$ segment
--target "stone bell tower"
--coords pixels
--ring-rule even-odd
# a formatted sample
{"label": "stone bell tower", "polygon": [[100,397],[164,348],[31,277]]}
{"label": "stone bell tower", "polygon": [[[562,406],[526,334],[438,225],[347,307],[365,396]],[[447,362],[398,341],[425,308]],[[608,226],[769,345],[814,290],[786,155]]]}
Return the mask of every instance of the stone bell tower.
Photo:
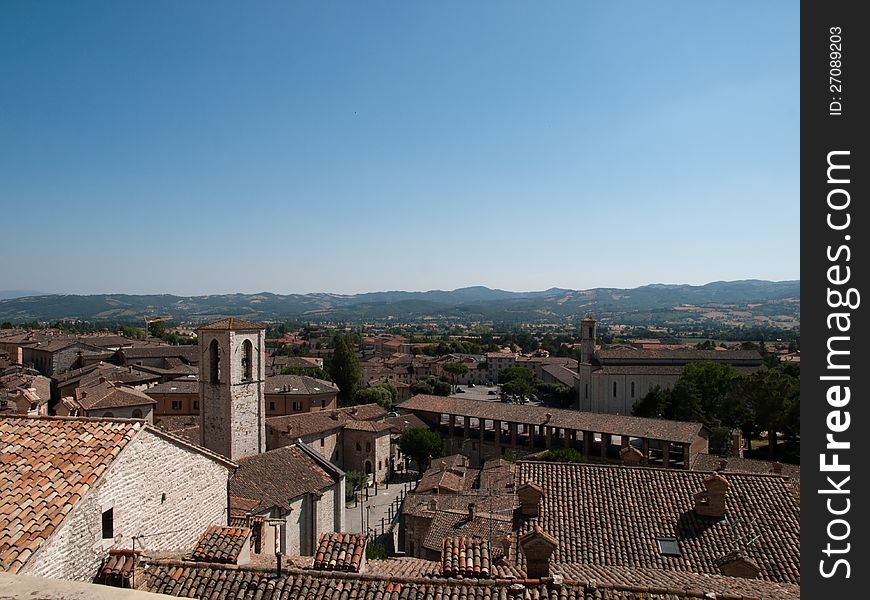
{"label": "stone bell tower", "polygon": [[203,446],[232,460],[265,452],[265,326],[236,318],[228,318],[203,326],[197,330],[200,355],[199,382],[200,426],[200,441]]}
{"label": "stone bell tower", "polygon": [[588,314],[581,322],[581,331],[580,340],[581,352],[580,363],[589,364],[593,362],[595,345],[597,334],[597,321]]}

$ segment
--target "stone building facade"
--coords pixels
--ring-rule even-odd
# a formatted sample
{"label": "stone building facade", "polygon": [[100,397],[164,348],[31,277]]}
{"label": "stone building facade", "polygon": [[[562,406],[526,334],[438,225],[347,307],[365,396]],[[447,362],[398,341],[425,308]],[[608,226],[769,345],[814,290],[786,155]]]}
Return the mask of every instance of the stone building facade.
{"label": "stone building facade", "polygon": [[741,373],[750,373],[763,367],[763,360],[757,351],[676,349],[662,350],[656,349],[652,350],[629,347],[612,348],[595,350],[597,331],[596,321],[588,316],[581,323],[581,359],[577,369],[576,389],[579,410],[584,411],[624,415],[630,415],[635,403],[656,386],[664,389],[671,388],[677,383],[686,365],[695,362],[710,361],[731,366]]}
{"label": "stone building facade", "polygon": [[342,432],[343,442],[344,468],[348,471],[358,471],[368,474],[372,481],[383,482],[389,478],[391,471],[391,425],[383,422],[349,420],[345,424]]}
{"label": "stone building facade", "polygon": [[[21,532],[16,542],[0,544],[0,569],[27,575],[85,581],[92,580],[109,549],[130,548],[133,536],[137,536],[137,547],[150,551],[185,551],[192,547],[208,524],[227,524],[227,481],[235,464],[140,422],[65,418],[1,418],[2,438],[17,445],[16,458],[1,465],[3,479],[9,482],[0,501],[2,530]],[[21,510],[4,510],[16,504]],[[48,464],[40,470],[32,467]]]}

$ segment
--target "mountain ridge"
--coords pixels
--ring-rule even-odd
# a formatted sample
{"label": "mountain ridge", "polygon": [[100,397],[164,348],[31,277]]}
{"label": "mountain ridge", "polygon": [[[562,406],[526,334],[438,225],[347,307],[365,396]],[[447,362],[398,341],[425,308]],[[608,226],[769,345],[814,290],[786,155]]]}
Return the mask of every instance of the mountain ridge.
{"label": "mountain ridge", "polygon": [[74,319],[92,321],[138,321],[146,315],[169,314],[179,321],[196,322],[227,316],[264,320],[291,319],[333,321],[400,320],[442,318],[471,321],[552,322],[568,321],[588,312],[607,318],[631,316],[641,318],[650,313],[692,312],[724,306],[758,317],[799,319],[800,280],[773,281],[757,280],[711,282],[700,286],[685,284],[650,284],[633,288],[594,288],[582,290],[555,288],[539,291],[515,292],[481,286],[470,286],[453,290],[404,291],[396,290],[344,295],[323,292],[303,294],[275,294],[271,292],[181,296],[170,294],[52,294],[0,299],[0,320],[17,322]]}

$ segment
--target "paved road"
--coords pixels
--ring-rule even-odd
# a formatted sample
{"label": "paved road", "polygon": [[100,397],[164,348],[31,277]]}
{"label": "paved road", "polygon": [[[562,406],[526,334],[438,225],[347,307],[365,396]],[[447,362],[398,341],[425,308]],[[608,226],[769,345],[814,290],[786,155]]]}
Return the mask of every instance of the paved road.
{"label": "paved road", "polygon": [[369,499],[356,506],[352,504],[346,506],[346,523],[345,530],[349,532],[360,532],[365,530],[367,526],[381,533],[381,519],[384,518],[384,523],[388,523],[390,505],[400,496],[403,490],[406,492],[413,488],[414,483],[392,483],[385,487],[379,483],[377,495],[374,494],[374,487],[369,488]]}

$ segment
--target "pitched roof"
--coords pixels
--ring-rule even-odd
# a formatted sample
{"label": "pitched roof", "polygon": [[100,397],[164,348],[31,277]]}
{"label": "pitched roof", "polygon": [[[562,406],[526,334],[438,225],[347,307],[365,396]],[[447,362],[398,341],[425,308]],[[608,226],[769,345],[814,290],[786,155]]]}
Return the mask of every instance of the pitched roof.
{"label": "pitched roof", "polygon": [[316,550],[313,565],[313,569],[333,571],[359,572],[364,559],[367,542],[367,535],[363,534],[325,532],[320,535],[319,543]]}
{"label": "pitched roof", "polygon": [[545,422],[547,414],[551,414],[549,426],[608,434],[662,440],[681,443],[691,443],[696,441],[704,425],[696,423],[597,413],[545,407],[536,407],[495,402],[484,402],[454,397],[444,397],[420,394],[398,405],[404,411],[449,414],[533,425],[540,425]]}
{"label": "pitched roof", "polygon": [[64,518],[88,490],[94,485],[125,446],[142,429],[142,423],[137,421],[55,418],[0,417],[0,439],[4,440],[0,452],[0,519],[0,570],[16,573],[60,525]]}
{"label": "pitched roof", "polygon": [[229,495],[259,500],[261,509],[279,507],[289,511],[291,500],[307,493],[318,494],[335,483],[334,477],[327,471],[313,457],[295,444],[236,460],[238,468],[229,481]]}
{"label": "pitched roof", "polygon": [[250,534],[250,529],[243,527],[225,527],[217,525],[210,525],[197,542],[191,556],[192,560],[206,562],[235,564]]}
{"label": "pitched roof", "polygon": [[486,539],[470,537],[448,537],[443,541],[441,551],[441,564],[442,574],[449,577],[459,576],[466,577],[488,577],[491,572],[491,560],[489,543]]}
{"label": "pitched roof", "polygon": [[[617,565],[711,574],[721,574],[715,560],[743,544],[746,554],[760,566],[762,579],[786,583],[800,583],[800,510],[784,477],[729,473],[726,480],[730,485],[725,497],[725,519],[698,516],[694,511],[693,494],[705,488],[703,480],[709,473],[672,469],[634,468],[618,466],[520,462],[517,483],[534,482],[545,490],[540,516],[523,523],[523,532],[537,525],[560,541],[553,558],[557,562],[581,562],[604,566]],[[662,555],[656,542],[659,537],[676,538],[681,556]]]}
{"label": "pitched roof", "polygon": [[339,389],[334,383],[312,377],[300,375],[277,375],[267,377],[264,386],[264,394],[274,394],[297,395],[312,395],[330,393],[338,393]]}
{"label": "pitched roof", "polygon": [[116,384],[110,381],[97,381],[90,385],[77,388],[75,392],[75,400],[85,411],[156,404],[156,400],[142,392],[130,387]]}
{"label": "pitched roof", "polygon": [[486,504],[476,505],[475,514],[471,516],[468,510],[442,509],[440,505],[441,498],[439,495],[439,506],[433,517],[422,544],[425,548],[436,551],[441,550],[444,540],[450,537],[477,537],[496,540],[503,538],[511,533],[513,529],[512,513],[491,513],[482,511]]}
{"label": "pitched roof", "polygon": [[[688,589],[675,586],[671,588],[639,585],[630,580],[616,585],[596,580],[564,581],[560,583],[506,579],[448,579],[424,576],[430,563],[416,559],[373,561],[372,569],[386,574],[377,576],[365,574],[288,569],[278,578],[273,569],[224,565],[192,564],[169,560],[153,560],[145,568],[140,589],[179,597],[218,598],[257,598],[261,600],[276,600],[287,598],[298,600],[344,600],[351,599],[382,600],[422,600],[462,598],[466,600],[483,600],[508,599],[525,600],[557,598],[564,600],[681,600],[709,598],[708,592],[715,592],[717,600],[743,600],[749,597],[770,600],[794,600],[800,596],[795,587],[748,580],[732,581],[736,578],[701,576],[691,581],[693,585]],[[733,592],[726,586],[733,581]],[[755,590],[748,594],[739,590]]]}
{"label": "pitched roof", "polygon": [[184,378],[182,379],[172,380],[161,383],[151,387],[143,392],[149,395],[160,394],[199,394],[199,383],[198,379],[190,379]]}
{"label": "pitched roof", "polygon": [[302,437],[334,430],[342,427],[351,420],[369,420],[379,418],[385,414],[385,410],[377,404],[368,404],[341,408],[324,410],[271,417],[266,418],[266,426],[274,431],[285,432],[294,437]]}
{"label": "pitched roof", "polygon": [[708,350],[686,349],[641,349],[623,346],[619,348],[601,349],[596,354],[596,358],[603,363],[610,360],[617,360],[621,361],[628,360],[637,361],[640,365],[644,361],[654,361],[685,362],[692,361],[761,362],[762,358],[758,351],[752,350]]}
{"label": "pitched roof", "polygon": [[230,317],[201,326],[196,330],[242,330],[246,331],[255,330],[262,330],[267,329],[265,325],[249,321],[235,317]]}

